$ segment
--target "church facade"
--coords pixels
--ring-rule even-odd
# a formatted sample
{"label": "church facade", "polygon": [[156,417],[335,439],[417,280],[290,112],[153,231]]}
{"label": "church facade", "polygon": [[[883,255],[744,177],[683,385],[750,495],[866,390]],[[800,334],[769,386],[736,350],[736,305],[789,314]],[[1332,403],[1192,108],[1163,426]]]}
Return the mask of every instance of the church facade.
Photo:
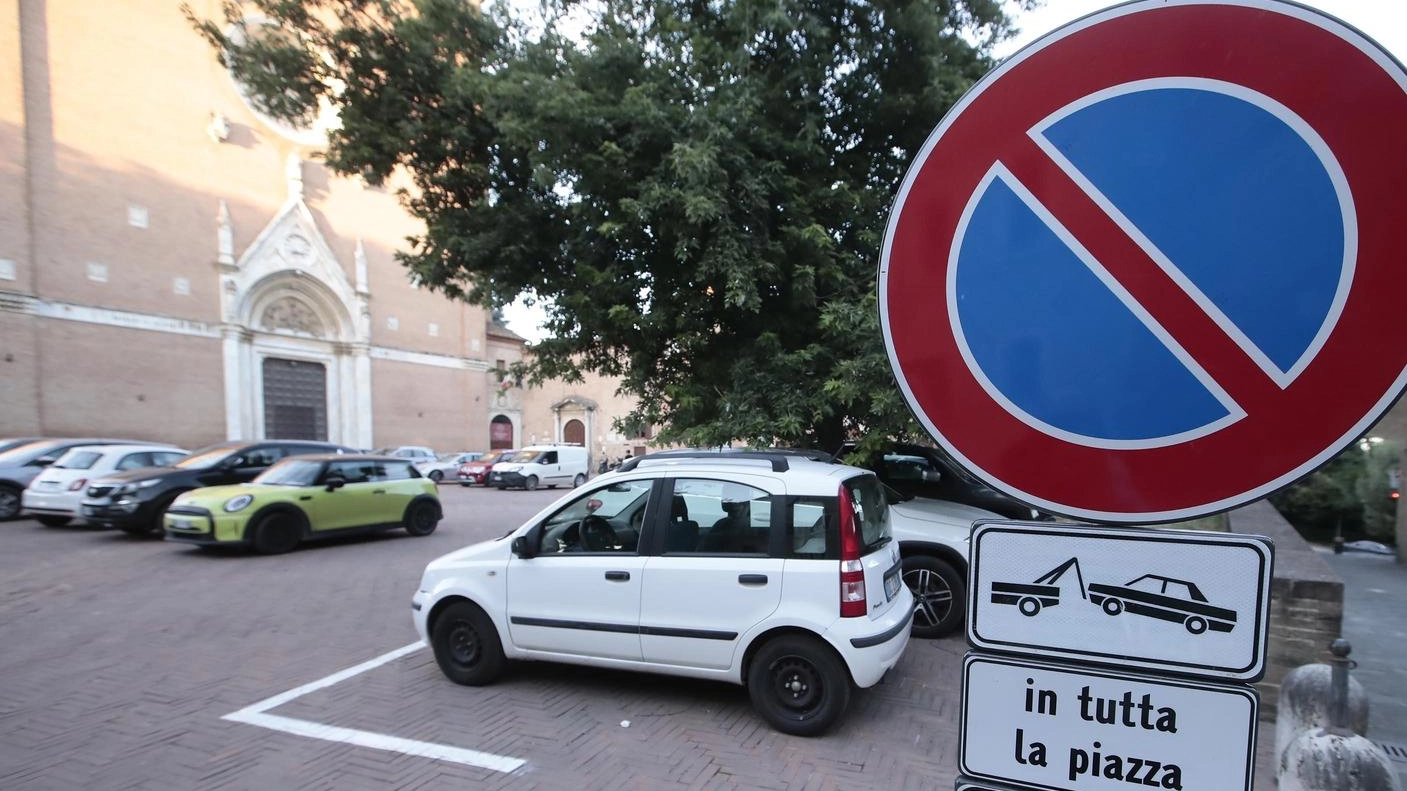
{"label": "church facade", "polygon": [[[309,128],[293,128],[258,114],[170,0],[88,3],[81,0],[0,0],[0,338],[0,435],[99,436],[172,441],[189,447],[226,439],[319,438],[361,448],[418,443],[446,451],[564,440],[566,431],[597,447],[614,435],[606,426],[630,409],[608,382],[589,394],[558,386],[532,392],[505,381],[499,370],[522,358],[525,342],[482,308],[459,303],[417,287],[393,256],[419,228],[398,203],[395,183],[383,189],[329,173],[318,160],[329,116]],[[190,5],[200,16],[217,16],[219,0],[199,0]]]}

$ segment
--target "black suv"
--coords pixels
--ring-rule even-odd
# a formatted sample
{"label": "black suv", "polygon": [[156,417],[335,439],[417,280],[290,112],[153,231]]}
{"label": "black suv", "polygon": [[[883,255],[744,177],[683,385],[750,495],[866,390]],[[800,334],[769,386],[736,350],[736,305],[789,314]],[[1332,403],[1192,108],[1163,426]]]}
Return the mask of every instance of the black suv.
{"label": "black suv", "polygon": [[846,443],[835,456],[847,463],[873,470],[883,482],[908,497],[917,497],[955,502],[994,512],[1008,519],[1025,520],[1045,520],[1048,515],[984,484],[972,476],[937,448],[911,444],[893,443],[886,446],[883,452],[867,458],[849,457],[855,449],[854,443]]}
{"label": "black suv", "polygon": [[115,527],[134,535],[163,536],[163,513],[174,499],[183,492],[206,486],[234,484],[250,481],[277,461],[290,456],[333,453],[355,453],[355,449],[323,442],[292,440],[265,440],[254,442],[227,442],[205,447],[169,467],[150,467],[118,473],[91,482],[81,504],[81,516],[90,522],[105,527]]}

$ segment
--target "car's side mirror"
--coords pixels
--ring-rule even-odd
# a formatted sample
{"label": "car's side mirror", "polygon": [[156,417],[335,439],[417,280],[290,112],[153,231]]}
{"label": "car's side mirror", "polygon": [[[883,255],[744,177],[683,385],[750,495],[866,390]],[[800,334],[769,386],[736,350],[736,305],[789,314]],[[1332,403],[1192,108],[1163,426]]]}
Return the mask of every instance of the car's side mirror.
{"label": "car's side mirror", "polygon": [[42,467],[40,468],[47,467],[53,464],[56,459],[52,458],[42,458],[40,459],[36,459],[30,462],[28,466]]}
{"label": "car's side mirror", "polygon": [[528,530],[524,535],[516,537],[511,543],[510,548],[514,555],[520,558],[527,559],[535,557],[541,538],[541,526],[539,525]]}
{"label": "car's side mirror", "polygon": [[939,471],[926,469],[922,471],[921,480],[926,483],[939,483],[942,479],[942,475]]}
{"label": "car's side mirror", "polygon": [[346,479],[340,476],[329,476],[325,481],[325,485],[326,491],[331,492],[341,488],[347,484]]}
{"label": "car's side mirror", "polygon": [[544,458],[538,461],[538,463],[544,465],[551,463],[549,459],[545,458]]}

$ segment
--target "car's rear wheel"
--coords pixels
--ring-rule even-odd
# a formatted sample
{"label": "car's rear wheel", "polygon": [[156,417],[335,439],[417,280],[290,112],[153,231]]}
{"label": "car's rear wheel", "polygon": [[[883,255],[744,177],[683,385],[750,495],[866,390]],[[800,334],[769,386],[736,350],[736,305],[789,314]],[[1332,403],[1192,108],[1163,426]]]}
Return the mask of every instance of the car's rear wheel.
{"label": "car's rear wheel", "polygon": [[7,485],[0,485],[0,520],[6,520],[16,518],[21,510],[22,491],[15,487]]}
{"label": "car's rear wheel", "polygon": [[1187,619],[1184,625],[1188,632],[1194,635],[1198,635],[1204,633],[1207,629],[1208,625],[1206,620],[1197,616],[1192,616]]}
{"label": "car's rear wheel", "polygon": [[477,605],[461,600],[447,607],[434,621],[431,632],[431,642],[436,661],[445,676],[455,683],[472,686],[484,685],[492,682],[501,674],[505,661],[500,639],[492,620]]}
{"label": "car's rear wheel", "polygon": [[443,478],[443,473],[439,470],[432,470],[428,475],[429,479],[436,484],[439,484]]}
{"label": "car's rear wheel", "polygon": [[921,638],[934,638],[946,635],[956,630],[961,624],[965,611],[965,584],[961,575],[950,565],[944,561],[928,555],[911,555],[903,558],[902,579],[915,597],[915,608],[912,635]]}
{"label": "car's rear wheel", "polygon": [[41,515],[36,517],[37,521],[41,524],[48,527],[61,527],[66,525],[73,521],[71,517],[48,515]]}
{"label": "car's rear wheel", "polygon": [[434,532],[440,519],[440,510],[434,503],[423,500],[411,504],[404,518],[404,526],[408,534],[415,536],[427,536]]}
{"label": "car's rear wheel", "polygon": [[793,735],[810,736],[821,734],[835,723],[846,709],[850,695],[850,680],[846,668],[832,649],[817,639],[800,635],[783,635],[770,640],[760,648],[751,660],[747,678],[749,694],[755,709],[776,730]]}
{"label": "car's rear wheel", "polygon": [[280,511],[262,517],[254,527],[252,544],[255,551],[261,554],[269,555],[286,553],[297,547],[301,539],[301,522],[290,513]]}
{"label": "car's rear wheel", "polygon": [[537,490],[539,483],[539,479],[535,476],[528,476],[524,483],[524,488],[529,491]]}

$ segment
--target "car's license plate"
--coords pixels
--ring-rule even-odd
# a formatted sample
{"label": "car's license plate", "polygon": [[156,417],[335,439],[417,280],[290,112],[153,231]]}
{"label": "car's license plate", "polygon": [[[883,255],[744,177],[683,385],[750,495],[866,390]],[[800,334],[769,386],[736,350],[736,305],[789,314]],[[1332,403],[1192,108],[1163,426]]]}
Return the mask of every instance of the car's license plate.
{"label": "car's license plate", "polygon": [[81,513],[85,516],[92,516],[96,515],[97,511],[96,507],[86,506],[81,506]]}
{"label": "car's license plate", "polygon": [[179,529],[190,529],[194,526],[191,521],[186,519],[172,519],[172,527]]}
{"label": "car's license plate", "polygon": [[898,593],[902,584],[901,573],[901,567],[897,566],[885,574],[884,583],[887,600],[892,600]]}

